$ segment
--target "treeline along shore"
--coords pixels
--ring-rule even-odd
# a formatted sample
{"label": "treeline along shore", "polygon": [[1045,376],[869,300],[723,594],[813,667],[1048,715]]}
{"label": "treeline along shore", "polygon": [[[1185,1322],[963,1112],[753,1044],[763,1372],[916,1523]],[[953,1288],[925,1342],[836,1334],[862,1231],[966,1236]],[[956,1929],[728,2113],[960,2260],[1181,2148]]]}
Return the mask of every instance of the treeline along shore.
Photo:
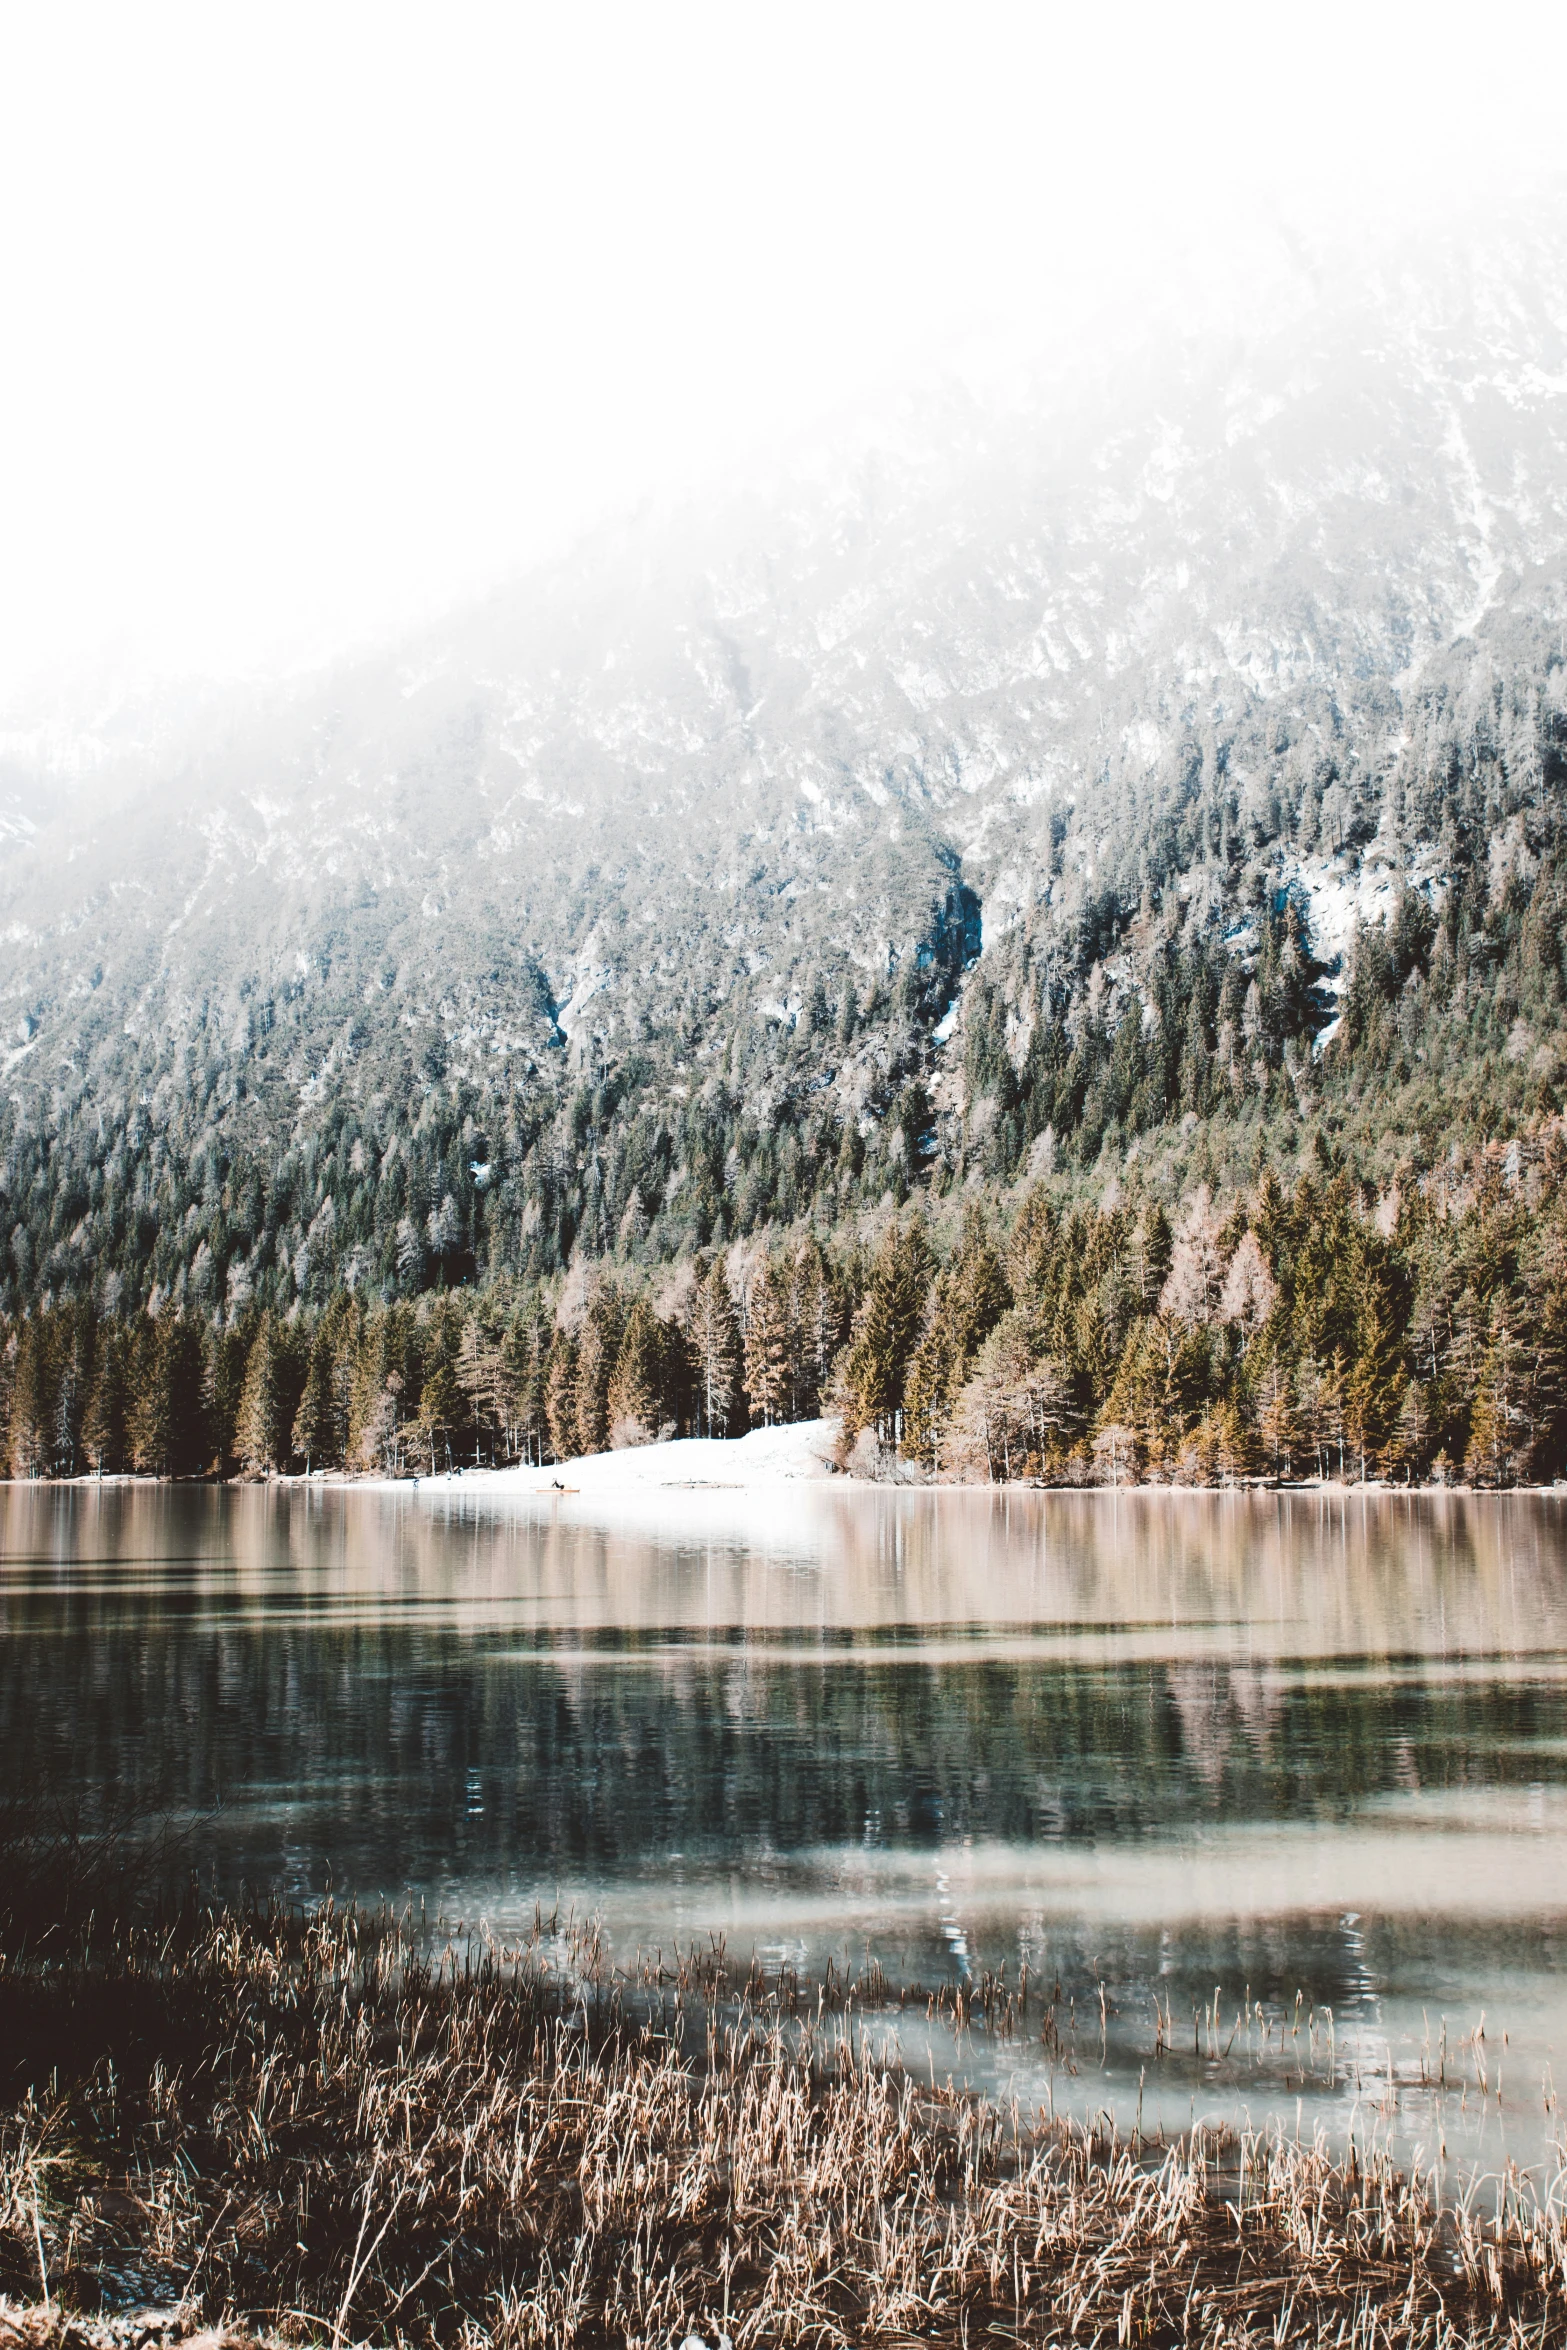
{"label": "treeline along shore", "polygon": [[842,1419],[841,1462],[861,1473],[1065,1484],[1339,1478],[1503,1486],[1554,1480],[1567,1465],[1567,1134],[1556,1117],[1512,1141],[1381,1191],[1354,1179],[1324,1144],[1288,1190],[1269,1168],[1227,1197],[1199,1184],[1171,1203],[1113,1178],[1095,1201],[1037,1182],[1014,1201],[956,1208],[943,1221],[911,1204],[846,1237],[808,1232],[734,1244],[663,1268],[580,1258],[564,1275],[377,1300],[343,1289],[317,1311],[246,1308],[205,1317],[165,1299],[158,1310],[118,1319],[82,1302],[47,1304],[5,1326],[0,1356],[0,1426],[13,1478],[123,1474],[236,1476],[325,1469],[395,1476],[470,1464],[545,1463],[678,1435],[723,1436],[832,1411]]}

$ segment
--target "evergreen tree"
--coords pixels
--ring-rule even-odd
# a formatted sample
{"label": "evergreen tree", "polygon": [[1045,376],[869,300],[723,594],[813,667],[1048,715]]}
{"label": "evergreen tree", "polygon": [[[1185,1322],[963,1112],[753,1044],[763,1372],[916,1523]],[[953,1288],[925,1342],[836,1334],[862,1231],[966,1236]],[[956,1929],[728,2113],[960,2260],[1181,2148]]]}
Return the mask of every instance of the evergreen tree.
{"label": "evergreen tree", "polygon": [[452,1444],[464,1426],[465,1410],[463,1394],[452,1363],[444,1357],[437,1357],[428,1368],[422,1383],[419,1405],[415,1423],[422,1441],[428,1448],[430,1473],[433,1477],[442,1464],[448,1469],[453,1465]]}
{"label": "evergreen tree", "polygon": [[55,1312],[51,1352],[53,1359],[53,1418],[51,1456],[55,1474],[70,1477],[77,1473],[82,1463],[79,1457],[84,1419],[94,1382],[95,1351],[95,1322],[87,1306],[68,1306]]}
{"label": "evergreen tree", "polygon": [[953,1418],[951,1449],[954,1466],[970,1474],[977,1470],[992,1481],[1040,1475],[1050,1466],[1057,1466],[1082,1427],[1069,1384],[1056,1365],[1036,1355],[1024,1315],[1014,1310],[1005,1315],[980,1348],[972,1376],[961,1391]]}
{"label": "evergreen tree", "polygon": [[924,1318],[926,1291],[932,1269],[932,1257],[923,1224],[912,1216],[905,1225],[893,1219],[872,1267],[866,1295],[859,1310],[838,1385],[845,1436],[851,1437],[863,1427],[874,1427],[883,1438],[895,1437],[903,1403],[907,1366]]}
{"label": "evergreen tree", "polygon": [[662,1332],[647,1300],[638,1297],[628,1313],[608,1391],[607,1408],[609,1442],[615,1448],[654,1442],[661,1430]]}
{"label": "evergreen tree", "polygon": [[393,1306],[367,1317],[355,1364],[350,1403],[349,1458],[358,1468],[398,1473],[402,1467],[410,1409],[410,1344],[402,1307]]}
{"label": "evergreen tree", "polygon": [[198,1473],[208,1465],[206,1399],[207,1367],[201,1329],[192,1318],[166,1309],[155,1322],[144,1322],[135,1345],[132,1369],[131,1447],[134,1465],[141,1473],[159,1476],[185,1476]]}
{"label": "evergreen tree", "polygon": [[740,1340],[734,1305],[722,1260],[716,1257],[696,1289],[687,1326],[687,1336],[693,1362],[702,1432],[709,1437],[727,1435],[738,1379]]}
{"label": "evergreen tree", "polygon": [[1257,1430],[1260,1447],[1274,1477],[1288,1476],[1292,1469],[1297,1430],[1293,1385],[1287,1365],[1274,1352],[1261,1369],[1256,1386]]}
{"label": "evergreen tree", "polygon": [[1423,1478],[1430,1463],[1431,1423],[1427,1390],[1417,1379],[1411,1378],[1404,1391],[1397,1420],[1383,1450],[1383,1463],[1389,1475],[1413,1483]]}
{"label": "evergreen tree", "polygon": [[237,1464],[237,1433],[240,1405],[254,1330],[253,1320],[216,1333],[207,1351],[206,1413],[209,1436],[215,1456],[224,1472],[231,1473]]}
{"label": "evergreen tree", "polygon": [[1350,1443],[1358,1453],[1363,1479],[1398,1420],[1408,1376],[1403,1353],[1402,1324],[1387,1276],[1377,1264],[1367,1262],[1362,1269],[1358,1297],[1358,1351],[1344,1388],[1345,1428]]}
{"label": "evergreen tree", "polygon": [[971,1217],[951,1262],[935,1278],[921,1339],[913,1354],[905,1384],[906,1444],[912,1455],[938,1470],[960,1393],[970,1377],[978,1351],[1011,1303],[1011,1291],[1000,1259],[990,1244],[982,1221]]}
{"label": "evergreen tree", "polygon": [[753,1425],[769,1426],[788,1417],[792,1385],[791,1370],[794,1354],[788,1279],[778,1262],[769,1256],[757,1268],[748,1287],[744,1331],[744,1384]]}
{"label": "evergreen tree", "polygon": [[95,1380],[84,1418],[83,1447],[91,1469],[98,1477],[120,1474],[130,1466],[131,1352],[128,1335],[121,1324],[109,1323],[102,1333]]}
{"label": "evergreen tree", "polygon": [[601,1280],[591,1297],[578,1344],[576,1377],[575,1452],[585,1455],[605,1451],[609,1441],[609,1391],[624,1329],[625,1314],[620,1292],[611,1281]]}
{"label": "evergreen tree", "polygon": [[327,1466],[340,1459],[343,1437],[340,1427],[334,1351],[329,1331],[323,1326],[312,1346],[306,1380],[292,1429],[292,1450],[303,1457],[307,1476],[313,1467]]}
{"label": "evergreen tree", "polygon": [[1222,1483],[1233,1484],[1256,1474],[1259,1467],[1259,1449],[1255,1433],[1232,1397],[1220,1397],[1211,1407],[1206,1419],[1206,1433],[1215,1472]]}
{"label": "evergreen tree", "polygon": [[36,1316],[23,1321],[18,1332],[12,1382],[9,1433],[11,1474],[21,1479],[47,1475],[52,1468],[52,1438],[55,1413],[54,1376],[48,1324]]}
{"label": "evergreen tree", "polygon": [[820,1411],[841,1337],[842,1320],[839,1290],[819,1242],[809,1237],[799,1246],[788,1268],[788,1318],[790,1334],[790,1417],[797,1420],[812,1418]]}
{"label": "evergreen tree", "polygon": [[501,1438],[510,1418],[513,1384],[507,1362],[503,1335],[491,1325],[480,1309],[469,1313],[462,1326],[453,1368],[465,1401],[467,1420],[493,1442]]}
{"label": "evergreen tree", "polygon": [[1515,1336],[1507,1299],[1499,1298],[1492,1316],[1489,1342],[1479,1370],[1464,1465],[1466,1474],[1477,1485],[1509,1486],[1527,1475],[1538,1434],[1538,1422],[1532,1399],[1529,1354]]}
{"label": "evergreen tree", "polygon": [[575,1339],[565,1332],[556,1334],[549,1358],[546,1392],[546,1415],[549,1444],[553,1458],[559,1462],[575,1457],[577,1448],[578,1348]]}
{"label": "evergreen tree", "polygon": [[1131,1253],[1133,1283],[1140,1306],[1145,1313],[1153,1311],[1168,1278],[1173,1247],[1170,1224],[1162,1204],[1156,1200],[1147,1207],[1138,1223]]}
{"label": "evergreen tree", "polygon": [[250,1347],[237,1417],[235,1441],[238,1460],[252,1474],[265,1474],[287,1465],[290,1452],[292,1420],[285,1349],[277,1319],[269,1309],[262,1315]]}
{"label": "evergreen tree", "polygon": [[542,1462],[549,1439],[548,1406],[549,1365],[553,1334],[546,1312],[536,1300],[514,1316],[507,1333],[504,1352],[507,1380],[508,1452]]}

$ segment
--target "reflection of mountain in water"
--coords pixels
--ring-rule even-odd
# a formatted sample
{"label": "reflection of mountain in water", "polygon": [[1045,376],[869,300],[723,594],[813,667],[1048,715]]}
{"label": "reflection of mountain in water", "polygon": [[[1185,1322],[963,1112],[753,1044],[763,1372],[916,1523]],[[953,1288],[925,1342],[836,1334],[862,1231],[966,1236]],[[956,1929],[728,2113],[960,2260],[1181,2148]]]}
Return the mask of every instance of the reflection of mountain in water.
{"label": "reflection of mountain in water", "polygon": [[540,1516],[436,1510],[398,1498],[151,1491],[36,1493],[5,1495],[0,1744],[66,1789],[117,1788],[161,1808],[225,1806],[197,1832],[226,1870],[394,1890],[423,1879],[647,1870],[674,1852],[709,1864],[787,1861],[835,1846],[914,1851],[934,1844],[1144,1840],[1187,1827],[1334,1817],[1383,1793],[1560,1780],[1567,1755],[1567,1689],[1543,1654],[1533,1670],[1483,1670],[1466,1661],[1562,1641],[1563,1538],[1549,1502],[1383,1503],[816,1492],[802,1497],[794,1552],[749,1553],[727,1516],[703,1530],[694,1510],[668,1538]]}

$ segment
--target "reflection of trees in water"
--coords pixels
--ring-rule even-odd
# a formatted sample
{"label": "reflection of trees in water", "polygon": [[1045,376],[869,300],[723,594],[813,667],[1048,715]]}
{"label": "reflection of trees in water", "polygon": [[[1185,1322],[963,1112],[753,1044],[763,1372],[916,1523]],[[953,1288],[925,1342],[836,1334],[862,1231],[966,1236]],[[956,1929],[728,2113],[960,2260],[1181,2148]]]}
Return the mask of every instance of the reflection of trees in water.
{"label": "reflection of trees in water", "polygon": [[1193,1662],[1165,1667],[1165,1684],[1180,1725],[1182,1748],[1190,1766],[1209,1788],[1221,1789],[1227,1774],[1232,1743],[1237,1733],[1250,1743],[1257,1765],[1266,1770],[1273,1759],[1286,1714],[1285,1691],[1280,1679],[1251,1668]]}
{"label": "reflection of trees in water", "polygon": [[803,1855],[867,1841],[905,1848],[964,1839],[1114,1841],[1177,1830],[1184,1821],[1317,1816],[1418,1778],[1427,1786],[1563,1775],[1564,1762],[1522,1742],[1567,1734],[1567,1695],[1554,1684],[1395,1683],[1346,1675],[1323,1681],[1218,1665],[1111,1665],[980,1658],[934,1668],[915,1657],[738,1661],[727,1651],[625,1654],[557,1665],[481,1637],[286,1624],[267,1634],[184,1619],[140,1637],[100,1637],[89,1620],[67,1635],[18,1636],[0,1690],[0,1741],[19,1754],[28,1720],[47,1716],[53,1735],[32,1751],[62,1786],[113,1785],[156,1808],[226,1806],[199,1830],[209,1849],[265,1882],[297,1848],[345,1885],[390,1890],[421,1876],[658,1869],[667,1856]]}
{"label": "reflection of trees in water", "polygon": [[[654,1503],[666,1529],[585,1523],[561,1510],[479,1508],[460,1484],[425,1499],[291,1489],[13,1488],[0,1496],[0,1543],[7,1559],[133,1558],[170,1611],[222,1597],[230,1613],[331,1604],[564,1629],[786,1627],[803,1632],[912,1625],[1060,1625],[1098,1634],[1132,1628],[1178,1653],[1184,1636],[1243,1637],[1249,1653],[1399,1654],[1425,1648],[1567,1647],[1567,1553],[1558,1503],[1524,1497],[1030,1493],[1018,1491],[896,1493],[820,1485],[730,1496],[667,1494]],[[0,1600],[9,1623],[30,1604],[14,1592]],[[52,1575],[46,1593],[52,1610],[71,1604]]]}
{"label": "reflection of trees in water", "polygon": [[[1309,1816],[1379,1791],[1557,1775],[1564,1762],[1520,1743],[1567,1736],[1567,1694],[1552,1684],[1294,1668],[1291,1653],[1389,1658],[1563,1643],[1564,1545],[1553,1503],[1000,1494],[870,1495],[827,1488],[800,1498],[793,1550],[744,1551],[730,1533],[656,1541],[648,1533],[525,1516],[434,1515],[405,1499],[135,1490],[1,1495],[0,1749],[62,1786],[200,1812],[223,1796],[211,1846],[263,1881],[295,1847],[346,1882],[392,1887],[429,1873],[657,1868],[668,1854],[799,1854],[835,1844],[1138,1837],[1197,1819]],[[1078,1628],[1044,1647],[985,1646],[986,1620]],[[945,1626],[937,1656],[892,1633]]]}

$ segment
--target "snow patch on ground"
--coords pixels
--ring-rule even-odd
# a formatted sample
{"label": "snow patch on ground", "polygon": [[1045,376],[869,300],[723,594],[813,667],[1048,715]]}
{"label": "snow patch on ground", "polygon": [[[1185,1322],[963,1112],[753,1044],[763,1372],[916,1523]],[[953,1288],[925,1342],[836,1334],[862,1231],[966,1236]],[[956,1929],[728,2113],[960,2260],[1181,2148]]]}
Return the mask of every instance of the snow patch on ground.
{"label": "snow patch on ground", "polygon": [[[1393,866],[1373,857],[1362,864],[1352,854],[1341,852],[1337,856],[1303,859],[1292,878],[1292,885],[1306,901],[1309,932],[1314,951],[1324,963],[1341,965],[1357,923],[1363,928],[1386,921],[1393,907],[1399,877]],[[1331,991],[1338,992],[1343,970],[1323,982]]]}
{"label": "snow patch on ground", "polygon": [[1422,892],[1439,908],[1445,897],[1448,876],[1438,870],[1437,852],[1429,845],[1420,846],[1401,864],[1374,843],[1363,859],[1347,849],[1333,855],[1306,858],[1292,864],[1283,875],[1284,886],[1304,904],[1312,951],[1331,969],[1322,984],[1333,995],[1340,993],[1346,975],[1345,960],[1355,928],[1368,929],[1388,922],[1402,888]]}
{"label": "snow patch on ground", "polygon": [[[839,1433],[837,1420],[827,1418],[755,1430],[738,1439],[680,1439],[591,1455],[547,1467],[465,1471],[460,1484],[488,1496],[551,1496],[564,1490],[592,1497],[643,1494],[659,1490],[752,1490],[832,1476],[832,1457]],[[444,1488],[445,1476],[423,1481]]]}

